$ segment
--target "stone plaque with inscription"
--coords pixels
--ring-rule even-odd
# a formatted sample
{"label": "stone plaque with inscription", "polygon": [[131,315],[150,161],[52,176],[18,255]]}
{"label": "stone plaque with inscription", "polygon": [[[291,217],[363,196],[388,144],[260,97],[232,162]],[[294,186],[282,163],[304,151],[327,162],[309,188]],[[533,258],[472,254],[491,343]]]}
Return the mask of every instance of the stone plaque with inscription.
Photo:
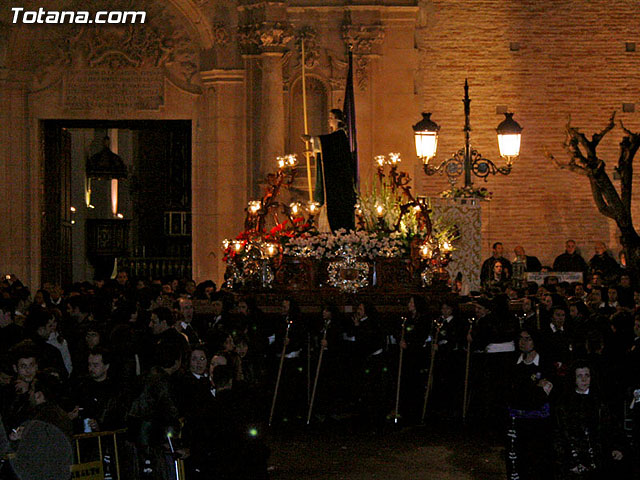
{"label": "stone plaque with inscription", "polygon": [[65,74],[63,86],[63,106],[66,110],[99,111],[111,113],[125,112],[137,110],[156,110],[164,104],[164,74],[161,68],[136,69],[132,68],[116,69],[95,68],[69,71]]}

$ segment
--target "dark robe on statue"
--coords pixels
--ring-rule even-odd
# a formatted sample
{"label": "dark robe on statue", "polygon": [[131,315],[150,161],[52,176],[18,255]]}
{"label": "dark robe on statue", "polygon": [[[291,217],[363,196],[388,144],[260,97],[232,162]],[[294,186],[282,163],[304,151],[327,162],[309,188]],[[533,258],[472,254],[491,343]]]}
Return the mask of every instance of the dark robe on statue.
{"label": "dark robe on statue", "polygon": [[354,214],[356,199],[356,194],[354,180],[354,167],[348,140],[344,131],[340,129],[332,133],[319,136],[321,153],[316,157],[317,174],[315,200],[326,206],[329,225],[333,232],[342,228],[349,230],[355,230],[355,218]]}

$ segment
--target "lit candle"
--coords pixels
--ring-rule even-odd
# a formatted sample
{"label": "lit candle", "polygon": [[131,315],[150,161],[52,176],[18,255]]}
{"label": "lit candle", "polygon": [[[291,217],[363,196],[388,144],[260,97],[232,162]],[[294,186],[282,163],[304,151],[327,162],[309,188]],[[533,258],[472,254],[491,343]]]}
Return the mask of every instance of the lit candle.
{"label": "lit candle", "polygon": [[401,162],[400,153],[396,153],[392,152],[388,154],[389,160],[389,161],[392,165],[396,165]]}
{"label": "lit candle", "polygon": [[279,168],[282,169],[285,167],[286,163],[285,158],[283,157],[278,156],[276,159],[277,163]]}
{"label": "lit candle", "polygon": [[227,239],[225,239],[222,241],[223,249],[225,250],[229,247],[230,243],[231,242]]}
{"label": "lit candle", "polygon": [[277,251],[277,247],[273,243],[269,243],[267,244],[266,245],[266,252],[267,256],[272,257],[276,255]]}
{"label": "lit candle", "polygon": [[423,258],[429,258],[431,255],[431,250],[430,246],[426,243],[424,244],[423,244],[420,250],[420,253]]}
{"label": "lit candle", "polygon": [[300,204],[297,202],[293,202],[288,206],[290,206],[291,212],[294,215],[298,215],[298,214],[300,210]]}
{"label": "lit candle", "polygon": [[384,155],[378,155],[374,157],[374,159],[379,168],[382,168],[385,164],[386,160]]}
{"label": "lit candle", "polygon": [[290,154],[286,157],[287,163],[287,165],[291,167],[292,167],[298,164],[297,155],[295,154]]}
{"label": "lit candle", "polygon": [[118,179],[111,179],[111,202],[112,212],[114,216],[116,216],[118,209]]}
{"label": "lit candle", "polygon": [[307,208],[310,215],[315,215],[318,213],[320,206],[321,205],[317,202],[310,201],[308,204]]}
{"label": "lit candle", "polygon": [[258,213],[260,211],[261,207],[261,201],[257,200],[253,200],[248,203],[248,208],[250,213],[254,215]]}
{"label": "lit candle", "polygon": [[233,246],[236,252],[237,253],[238,253],[242,250],[243,246],[242,242],[237,240],[233,242]]}
{"label": "lit candle", "polygon": [[383,217],[385,213],[385,209],[384,205],[380,204],[376,204],[375,207],[376,215],[380,218],[382,218]]}

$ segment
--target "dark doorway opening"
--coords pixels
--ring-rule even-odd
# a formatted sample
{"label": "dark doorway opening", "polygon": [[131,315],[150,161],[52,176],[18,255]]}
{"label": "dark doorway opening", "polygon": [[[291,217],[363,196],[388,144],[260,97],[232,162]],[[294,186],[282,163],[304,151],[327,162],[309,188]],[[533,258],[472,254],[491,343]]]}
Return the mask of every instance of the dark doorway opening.
{"label": "dark doorway opening", "polygon": [[[191,121],[154,121],[47,120],[42,122],[44,145],[44,210],[42,220],[42,283],[68,285],[73,282],[110,277],[118,268],[127,270],[130,276],[146,279],[174,276],[180,278],[191,278]],[[87,176],[87,160],[101,151],[106,144],[126,165],[126,178],[113,178],[108,175]]]}

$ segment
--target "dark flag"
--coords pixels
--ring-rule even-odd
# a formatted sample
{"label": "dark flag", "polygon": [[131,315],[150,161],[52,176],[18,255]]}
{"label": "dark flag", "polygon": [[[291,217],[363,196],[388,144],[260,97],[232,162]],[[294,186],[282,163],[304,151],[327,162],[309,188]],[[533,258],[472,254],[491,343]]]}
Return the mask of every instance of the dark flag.
{"label": "dark flag", "polygon": [[343,110],[345,121],[347,137],[349,141],[351,154],[355,173],[355,181],[356,187],[359,183],[359,169],[357,153],[356,121],[354,92],[353,83],[353,78],[352,53],[349,49],[348,58],[348,72],[347,76]]}

